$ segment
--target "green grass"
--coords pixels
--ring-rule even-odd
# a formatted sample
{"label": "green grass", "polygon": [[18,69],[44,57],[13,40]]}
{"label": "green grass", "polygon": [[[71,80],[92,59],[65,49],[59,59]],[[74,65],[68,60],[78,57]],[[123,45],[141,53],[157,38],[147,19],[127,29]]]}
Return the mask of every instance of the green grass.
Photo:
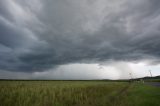
{"label": "green grass", "polygon": [[151,86],[144,84],[140,85],[142,84],[133,84],[135,85],[131,87],[133,88],[129,89],[129,92],[127,97],[126,95],[126,99],[128,102],[128,106],[160,106],[160,87],[157,87]]}
{"label": "green grass", "polygon": [[0,81],[0,106],[159,106],[160,92],[160,88],[153,87],[134,83],[135,84],[130,84],[126,82],[116,82],[94,81]]}
{"label": "green grass", "polygon": [[147,80],[144,81],[151,82],[160,82],[160,79],[149,79]]}

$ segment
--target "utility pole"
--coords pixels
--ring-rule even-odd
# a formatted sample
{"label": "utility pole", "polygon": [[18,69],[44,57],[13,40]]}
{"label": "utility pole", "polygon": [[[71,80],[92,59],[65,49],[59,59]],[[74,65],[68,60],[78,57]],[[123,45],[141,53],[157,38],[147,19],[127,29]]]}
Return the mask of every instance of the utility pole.
{"label": "utility pole", "polygon": [[130,77],[130,82],[134,81],[133,80],[133,78],[132,73],[129,73]]}
{"label": "utility pole", "polygon": [[131,81],[133,79],[132,74],[133,73],[129,73],[129,74],[131,78]]}
{"label": "utility pole", "polygon": [[151,70],[150,69],[149,71],[151,78],[152,76]]}

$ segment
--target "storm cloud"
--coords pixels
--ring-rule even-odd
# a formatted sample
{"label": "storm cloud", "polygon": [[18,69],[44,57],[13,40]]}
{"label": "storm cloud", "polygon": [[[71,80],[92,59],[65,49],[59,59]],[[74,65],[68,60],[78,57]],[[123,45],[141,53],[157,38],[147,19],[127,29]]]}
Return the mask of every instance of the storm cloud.
{"label": "storm cloud", "polygon": [[159,63],[160,55],[160,0],[133,0],[135,1],[127,0],[58,0],[1,0],[0,3],[0,69],[8,71],[34,72],[43,71],[62,65],[73,63],[101,63],[109,61],[122,61],[135,62],[143,60],[147,60],[154,64]]}

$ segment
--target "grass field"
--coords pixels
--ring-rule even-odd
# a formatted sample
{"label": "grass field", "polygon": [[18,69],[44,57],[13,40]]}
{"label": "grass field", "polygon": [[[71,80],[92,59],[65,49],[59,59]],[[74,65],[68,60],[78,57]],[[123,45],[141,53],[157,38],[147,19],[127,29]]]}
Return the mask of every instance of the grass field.
{"label": "grass field", "polygon": [[138,83],[133,83],[131,84],[127,82],[117,82],[97,81],[0,81],[0,106],[160,106],[160,88],[147,85]]}

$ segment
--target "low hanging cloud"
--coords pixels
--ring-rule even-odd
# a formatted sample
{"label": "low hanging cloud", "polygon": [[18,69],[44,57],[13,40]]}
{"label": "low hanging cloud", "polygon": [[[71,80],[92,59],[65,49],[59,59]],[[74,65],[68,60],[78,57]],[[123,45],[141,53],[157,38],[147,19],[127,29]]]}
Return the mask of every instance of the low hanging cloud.
{"label": "low hanging cloud", "polygon": [[160,42],[160,0],[133,0],[135,1],[124,0],[77,0],[23,0],[23,2],[20,0],[1,0],[0,3],[0,69],[3,70],[12,71],[31,72],[44,71],[61,65],[73,63],[100,63],[108,61],[125,61],[134,62],[136,61],[147,60],[154,64],[159,63],[160,55],[160,48],[159,50]]}

